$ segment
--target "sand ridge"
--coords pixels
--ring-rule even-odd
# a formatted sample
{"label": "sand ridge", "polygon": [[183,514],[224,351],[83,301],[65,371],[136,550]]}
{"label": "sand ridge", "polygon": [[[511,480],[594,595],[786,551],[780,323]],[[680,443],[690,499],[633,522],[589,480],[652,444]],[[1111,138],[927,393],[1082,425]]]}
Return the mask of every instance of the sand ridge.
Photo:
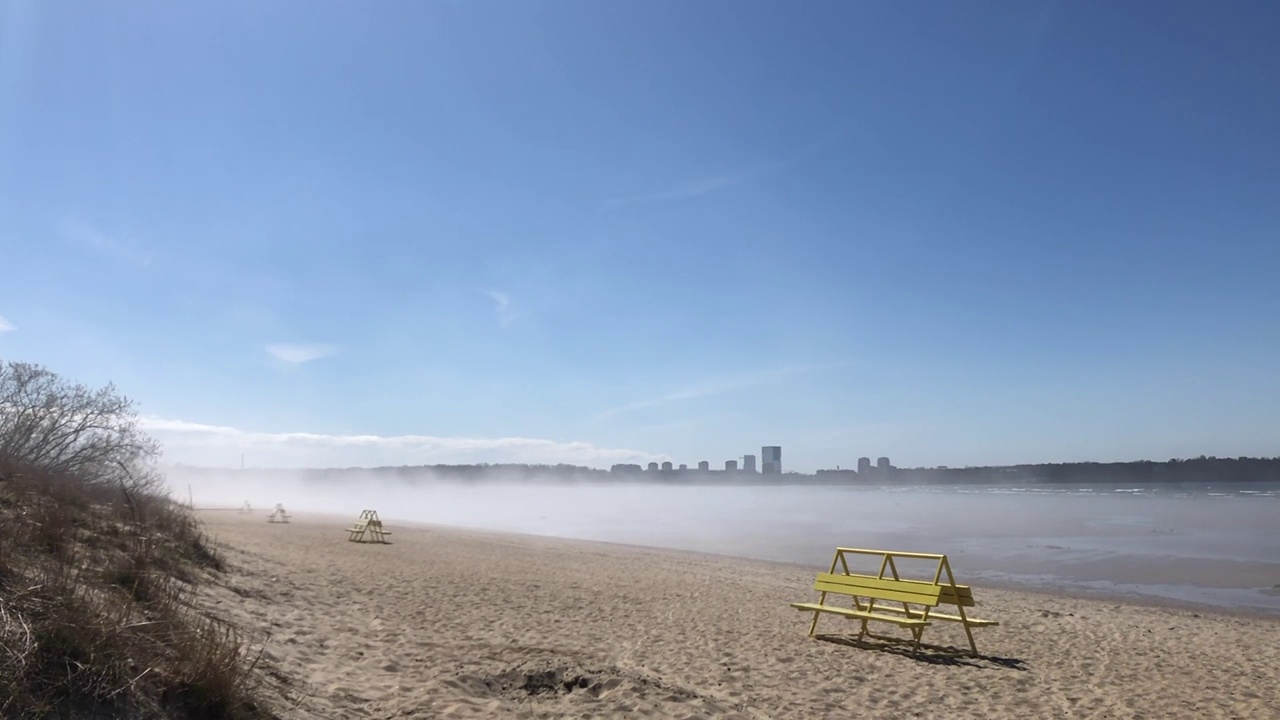
{"label": "sand ridge", "polygon": [[[267,524],[260,514],[204,513],[201,519],[225,547],[232,571],[224,583],[201,590],[208,610],[266,637],[263,670],[289,704],[285,717],[316,718],[729,718],[898,717],[997,718],[1280,718],[1280,621],[975,587],[979,616],[1002,621],[999,627],[974,629],[981,658],[926,651],[914,659],[894,644],[852,642],[857,625],[826,615],[818,626],[826,641],[806,637],[809,616],[787,606],[787,602],[813,599],[813,570],[737,559],[564,540],[395,525],[392,545],[349,543],[343,531],[350,519],[297,516],[291,524]],[[961,627],[940,622],[926,631],[925,643],[958,647],[965,643]]]}

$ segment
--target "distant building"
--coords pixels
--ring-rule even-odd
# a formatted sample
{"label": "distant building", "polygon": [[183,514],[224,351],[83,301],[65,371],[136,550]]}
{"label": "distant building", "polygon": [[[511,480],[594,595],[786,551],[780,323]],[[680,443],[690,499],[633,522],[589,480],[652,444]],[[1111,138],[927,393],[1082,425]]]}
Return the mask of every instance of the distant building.
{"label": "distant building", "polygon": [[762,453],[763,472],[766,474],[782,474],[782,458],[781,460],[782,448],[779,446],[763,446]]}
{"label": "distant building", "polygon": [[668,461],[664,461],[661,465],[662,471],[667,472],[672,471],[673,467],[672,462]]}
{"label": "distant building", "polygon": [[677,468],[681,471],[686,471],[688,468],[687,464],[680,464]]}
{"label": "distant building", "polygon": [[744,472],[756,472],[756,456],[748,454],[743,456],[743,468]]}
{"label": "distant building", "polygon": [[888,473],[891,469],[890,461],[888,457],[881,457],[877,459],[877,470],[882,473]]}
{"label": "distant building", "polygon": [[653,472],[657,472],[659,468],[658,462],[649,462],[647,466],[648,471]]}
{"label": "distant building", "polygon": [[698,464],[698,471],[709,471],[709,461],[700,461]]}
{"label": "distant building", "polygon": [[736,460],[727,460],[724,467],[725,471],[738,471],[738,464]]}
{"label": "distant building", "polygon": [[859,457],[857,464],[857,472],[860,474],[867,474],[871,469],[871,460],[867,457]]}
{"label": "distant building", "polygon": [[637,464],[616,464],[611,467],[610,471],[611,473],[624,474],[638,473],[643,471],[642,466]]}

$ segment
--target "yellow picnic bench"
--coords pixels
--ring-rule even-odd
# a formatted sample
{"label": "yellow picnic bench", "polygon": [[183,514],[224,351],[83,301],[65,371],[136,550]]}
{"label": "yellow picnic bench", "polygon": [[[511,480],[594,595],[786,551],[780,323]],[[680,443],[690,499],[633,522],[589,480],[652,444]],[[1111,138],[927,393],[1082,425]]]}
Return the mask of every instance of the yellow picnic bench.
{"label": "yellow picnic bench", "polygon": [[290,521],[290,517],[284,509],[282,504],[277,504],[273,510],[268,516],[268,522],[273,523],[287,523]]}
{"label": "yellow picnic bench", "polygon": [[[924,629],[937,621],[959,622],[964,628],[971,651],[976,656],[977,650],[971,628],[999,625],[997,621],[970,618],[964,609],[975,605],[971,587],[956,584],[947,556],[940,554],[890,551],[839,547],[828,572],[817,574],[814,587],[821,594],[817,603],[805,602],[790,603],[797,610],[814,612],[808,635],[815,635],[819,615],[829,613],[861,621],[860,638],[868,634],[868,621],[876,621],[895,624],[911,632],[913,638],[912,653],[918,650]],[[937,560],[931,580],[903,579],[895,559],[920,560]],[[879,559],[879,569],[873,573],[850,572],[849,556]],[[852,597],[852,607],[843,607],[827,603],[829,595]],[[954,605],[958,614],[932,612],[938,605]]]}
{"label": "yellow picnic bench", "polygon": [[[349,542],[368,542],[387,543],[385,536],[392,534],[384,530],[382,523],[375,510],[363,510],[353,526],[347,529]],[[364,540],[367,534],[370,540]]]}

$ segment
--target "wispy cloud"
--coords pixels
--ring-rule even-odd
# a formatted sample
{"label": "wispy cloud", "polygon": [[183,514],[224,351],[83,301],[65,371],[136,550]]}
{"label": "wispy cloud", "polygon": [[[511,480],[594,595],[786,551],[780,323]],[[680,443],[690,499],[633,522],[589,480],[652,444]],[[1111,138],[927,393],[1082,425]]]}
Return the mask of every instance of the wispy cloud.
{"label": "wispy cloud", "polygon": [[265,351],[272,357],[279,361],[293,365],[300,365],[318,359],[334,355],[338,352],[338,348],[330,345],[316,344],[269,344],[265,346]]}
{"label": "wispy cloud", "polygon": [[829,134],[817,138],[780,158],[760,163],[744,169],[695,178],[678,183],[664,189],[653,192],[608,199],[602,202],[603,209],[614,209],[631,205],[664,202],[693,200],[739,185],[782,170],[829,143],[836,136]]}
{"label": "wispy cloud", "polygon": [[566,463],[600,467],[614,463],[647,461],[658,456],[636,450],[600,447],[588,442],[515,437],[491,438],[469,438],[416,435],[381,436],[377,435],[336,435],[302,432],[271,433],[255,432],[231,427],[152,417],[140,419],[140,427],[162,443],[167,461],[191,464],[231,465],[238,462],[241,453],[248,454],[259,467],[369,467],[410,464],[523,463]]}
{"label": "wispy cloud", "polygon": [[611,417],[647,408],[678,402],[731,393],[752,387],[775,382],[780,382],[800,374],[843,366],[844,362],[822,365],[799,365],[734,375],[686,387],[667,394],[608,409],[596,415],[597,421]]}
{"label": "wispy cloud", "polygon": [[696,199],[751,180],[777,168],[767,165],[745,171],[704,177],[682,183],[661,191],[605,200],[602,204],[605,209],[612,209],[637,204]]}
{"label": "wispy cloud", "polygon": [[17,329],[15,326],[2,315],[0,315],[0,334],[11,332]]}
{"label": "wispy cloud", "polygon": [[505,328],[509,326],[518,316],[518,315],[512,306],[510,296],[506,293],[493,290],[483,290],[482,292],[494,302],[494,312],[500,327]]}
{"label": "wispy cloud", "polygon": [[60,223],[59,230],[68,241],[108,253],[139,267],[146,267],[152,262],[151,256],[139,242],[133,239],[110,235],[89,224],[74,218],[67,218]]}

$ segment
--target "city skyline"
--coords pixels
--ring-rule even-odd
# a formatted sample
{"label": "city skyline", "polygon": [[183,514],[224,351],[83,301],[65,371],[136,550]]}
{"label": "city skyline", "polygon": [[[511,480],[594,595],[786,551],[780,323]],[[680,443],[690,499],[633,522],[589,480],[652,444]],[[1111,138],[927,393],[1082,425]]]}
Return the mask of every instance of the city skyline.
{"label": "city skyline", "polygon": [[645,466],[632,463],[617,464],[607,469],[562,464],[432,465],[326,468],[224,468],[181,465],[167,468],[180,479],[257,476],[266,471],[278,478],[308,478],[318,481],[383,478],[403,482],[427,481],[568,482],[586,481],[724,483],[747,482],[751,484],[836,484],[875,482],[899,484],[942,484],[1073,483],[1084,484],[1147,483],[1191,485],[1203,488],[1220,483],[1251,482],[1280,483],[1280,458],[1251,457],[1225,458],[1202,456],[1159,461],[1145,460],[1109,463],[1087,462],[948,467],[898,467],[888,463],[872,465],[868,462],[862,469],[832,468],[806,472],[788,471],[774,475],[740,469],[735,460],[725,460],[723,468],[710,468],[705,460],[696,468],[653,462]]}

